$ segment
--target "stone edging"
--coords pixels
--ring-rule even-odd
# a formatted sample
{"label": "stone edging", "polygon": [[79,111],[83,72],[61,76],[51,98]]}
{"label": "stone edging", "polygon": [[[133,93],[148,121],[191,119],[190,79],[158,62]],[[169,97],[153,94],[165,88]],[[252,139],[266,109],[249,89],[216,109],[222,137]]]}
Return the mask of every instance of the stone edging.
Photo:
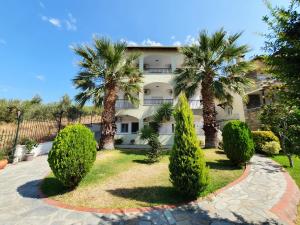
{"label": "stone edging", "polygon": [[249,175],[250,171],[250,164],[246,164],[245,170],[244,171],[242,175],[237,179],[230,183],[224,187],[219,189],[205,197],[199,200],[192,201],[188,203],[186,203],[175,205],[161,205],[150,207],[131,208],[121,209],[99,208],[92,208],[77,206],[68,205],[68,204],[55,200],[49,198],[42,192],[41,187],[42,181],[38,189],[38,193],[45,203],[56,207],[67,209],[84,212],[93,212],[95,213],[114,214],[137,213],[148,212],[155,210],[172,209],[182,206],[187,205],[191,205],[221,193],[235,185],[243,180]]}
{"label": "stone edging", "polygon": [[272,207],[270,211],[274,213],[276,215],[282,220],[287,222],[288,224],[293,225],[295,224],[294,220],[295,221],[297,217],[297,206],[299,202],[300,198],[300,192],[295,182],[291,177],[288,172],[283,169],[281,165],[276,162],[274,162],[281,166],[283,170],[284,175],[287,185],[284,193],[280,200]]}

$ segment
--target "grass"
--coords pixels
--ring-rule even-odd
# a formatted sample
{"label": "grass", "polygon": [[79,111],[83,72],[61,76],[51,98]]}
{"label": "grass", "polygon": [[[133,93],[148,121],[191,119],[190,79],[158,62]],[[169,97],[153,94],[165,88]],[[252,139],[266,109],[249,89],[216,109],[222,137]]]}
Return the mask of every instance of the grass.
{"label": "grass", "polygon": [[[158,163],[148,164],[146,162],[145,150],[114,150],[112,151],[104,151],[98,153],[96,161],[90,173],[86,176],[75,190],[71,191],[66,190],[58,180],[51,174],[45,179],[42,185],[42,191],[51,198],[75,206],[82,206],[96,208],[126,208],[154,206],[164,204],[176,204],[188,201],[176,192],[169,180],[169,173],[168,168],[169,160],[167,154],[163,155],[161,159]],[[204,196],[226,185],[239,177],[243,173],[243,169],[232,166],[224,153],[214,149],[204,150],[207,165],[210,167],[210,174],[211,180],[210,184],[200,196]]]}
{"label": "grass", "polygon": [[[297,157],[293,157],[294,163],[294,168],[291,168],[289,164],[289,160],[288,160],[287,156],[283,155],[276,155],[272,157],[272,159],[280,164],[288,171],[291,176],[295,181],[299,188],[300,188],[300,159]],[[300,225],[300,203],[298,206],[298,215],[296,223],[298,225]]]}

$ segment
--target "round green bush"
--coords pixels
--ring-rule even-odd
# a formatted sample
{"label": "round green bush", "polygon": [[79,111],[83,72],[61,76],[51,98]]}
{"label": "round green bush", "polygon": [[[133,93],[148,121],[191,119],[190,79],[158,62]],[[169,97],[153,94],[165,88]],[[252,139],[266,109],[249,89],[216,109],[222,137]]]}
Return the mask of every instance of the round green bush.
{"label": "round green bush", "polygon": [[48,157],[48,161],[53,173],[60,182],[65,186],[69,188],[73,188],[77,186],[82,179],[84,178],[91,168],[96,158],[96,142],[93,133],[86,127],[77,123],[76,125],[70,125],[61,130],[54,140],[52,148],[49,153]]}
{"label": "round green bush", "polygon": [[271,142],[266,142],[262,147],[262,151],[268,155],[272,155],[279,154],[279,153],[281,149],[281,147],[279,143],[275,141],[269,141]]}
{"label": "round green bush", "polygon": [[255,145],[255,151],[259,153],[265,153],[262,148],[263,148],[263,145],[267,142],[275,141],[276,142],[280,145],[280,142],[278,137],[271,131],[252,131],[252,135]]}
{"label": "round green bush", "polygon": [[254,143],[253,141],[251,132],[246,123],[236,120],[234,120],[229,122],[224,126],[222,134],[223,138],[223,145],[224,151],[229,159],[230,159],[230,161],[236,165],[240,165],[245,163],[249,161],[250,160],[254,153]]}

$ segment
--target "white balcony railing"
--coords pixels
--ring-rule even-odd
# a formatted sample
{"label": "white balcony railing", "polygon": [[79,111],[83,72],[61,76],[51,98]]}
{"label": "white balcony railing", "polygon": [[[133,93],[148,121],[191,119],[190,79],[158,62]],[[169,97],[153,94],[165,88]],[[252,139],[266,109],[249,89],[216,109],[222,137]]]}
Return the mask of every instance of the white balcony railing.
{"label": "white balcony railing", "polygon": [[173,104],[173,99],[144,99],[144,105],[160,105],[164,103],[169,103]]}
{"label": "white balcony railing", "polygon": [[144,73],[148,73],[159,74],[165,74],[172,73],[172,69],[170,68],[144,68]]}
{"label": "white balcony railing", "polygon": [[118,99],[117,101],[116,99],[116,103],[115,105],[116,109],[131,109],[136,108],[130,101],[123,99]]}
{"label": "white balcony railing", "polygon": [[202,107],[201,100],[189,100],[190,108],[193,109],[201,109]]}
{"label": "white balcony railing", "polygon": [[[174,99],[144,99],[144,105],[148,106],[155,105],[160,105],[164,103],[171,103],[173,106],[174,102]],[[116,109],[132,109],[137,108],[137,107],[127,100],[123,99],[118,99],[115,105]],[[189,100],[189,104],[191,109],[201,109],[202,107],[201,100]]]}

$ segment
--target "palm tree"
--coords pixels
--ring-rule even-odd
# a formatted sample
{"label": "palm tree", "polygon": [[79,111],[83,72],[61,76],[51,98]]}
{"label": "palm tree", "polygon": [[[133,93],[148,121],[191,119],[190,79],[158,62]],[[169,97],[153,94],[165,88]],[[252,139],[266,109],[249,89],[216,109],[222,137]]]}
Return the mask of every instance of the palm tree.
{"label": "palm tree", "polygon": [[205,148],[216,148],[218,144],[217,133],[216,110],[215,99],[219,100],[221,104],[231,106],[233,99],[232,93],[244,94],[244,88],[251,82],[244,75],[251,67],[250,63],[245,61],[241,60],[249,50],[248,46],[244,45],[238,45],[237,42],[242,33],[238,33],[231,35],[229,35],[222,29],[209,36],[206,31],[200,32],[197,42],[191,45],[180,48],[181,53],[184,55],[184,62],[182,68],[177,69],[176,72],[178,75],[175,79],[175,95],[179,95],[182,91],[189,97],[193,96],[200,86],[201,88],[201,92],[203,108],[203,116],[204,124],[203,129],[205,133]]}
{"label": "palm tree", "polygon": [[115,105],[118,91],[124,92],[124,97],[134,104],[138,104],[138,94],[140,91],[140,85],[142,76],[138,69],[136,62],[139,56],[138,52],[130,54],[126,52],[127,48],[126,43],[122,42],[113,43],[109,40],[105,38],[95,38],[94,41],[93,46],[84,45],[78,46],[74,48],[75,53],[81,57],[79,64],[81,69],[78,74],[73,80],[74,84],[81,92],[75,96],[76,101],[81,105],[83,105],[88,101],[92,101],[95,106],[99,107],[103,107],[102,118],[102,122],[100,144],[99,148],[106,149],[114,149],[114,136],[116,132],[115,117]]}

